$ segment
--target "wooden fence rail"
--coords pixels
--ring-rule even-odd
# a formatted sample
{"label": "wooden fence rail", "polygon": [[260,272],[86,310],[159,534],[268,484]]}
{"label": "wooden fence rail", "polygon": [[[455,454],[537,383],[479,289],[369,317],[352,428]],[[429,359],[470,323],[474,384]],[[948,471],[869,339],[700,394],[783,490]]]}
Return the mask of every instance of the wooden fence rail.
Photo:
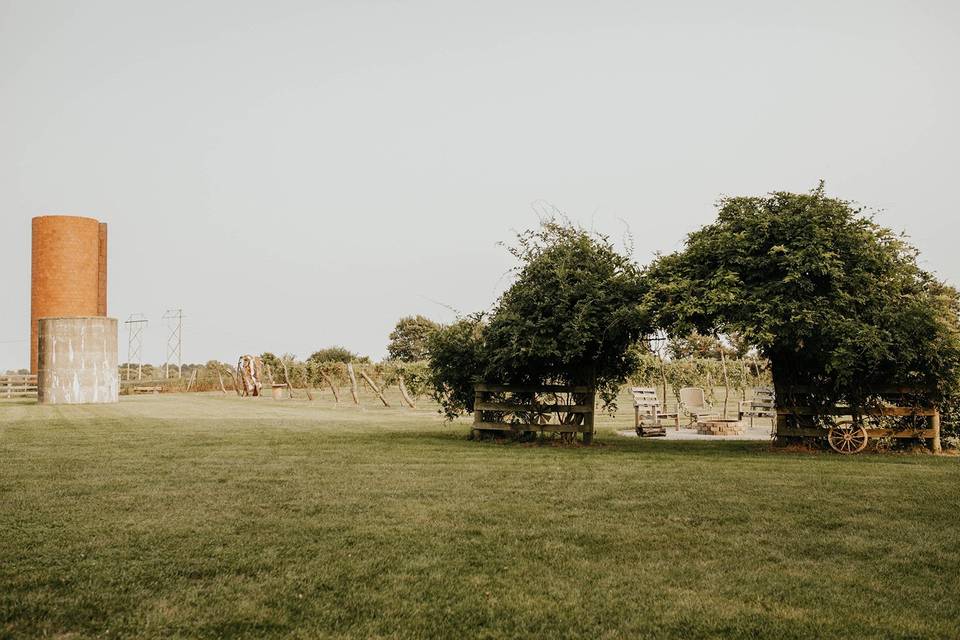
{"label": "wooden fence rail", "polygon": [[[474,422],[472,427],[474,436],[480,436],[486,433],[508,433],[515,435],[542,433],[552,433],[569,434],[572,438],[578,433],[582,434],[584,443],[590,443],[594,434],[595,400],[595,390],[586,386],[546,385],[542,386],[486,384],[475,384]],[[491,400],[493,394],[500,397]],[[566,400],[561,400],[560,396],[566,396]],[[527,397],[518,398],[519,394]]]}
{"label": "wooden fence rail", "polygon": [[14,375],[6,375],[0,376],[0,397],[6,398],[21,397],[37,397],[37,375],[26,375],[16,374]]}
{"label": "wooden fence rail", "polygon": [[857,410],[851,407],[840,406],[828,409],[805,407],[781,407],[777,409],[775,432],[777,437],[823,437],[827,432],[826,428],[799,424],[799,418],[817,416],[844,417],[849,419],[868,417],[876,418],[881,417],[911,417],[923,419],[924,427],[902,428],[891,428],[863,425],[867,438],[929,439],[934,453],[941,453],[940,412],[934,407],[885,406],[875,407],[867,407]]}

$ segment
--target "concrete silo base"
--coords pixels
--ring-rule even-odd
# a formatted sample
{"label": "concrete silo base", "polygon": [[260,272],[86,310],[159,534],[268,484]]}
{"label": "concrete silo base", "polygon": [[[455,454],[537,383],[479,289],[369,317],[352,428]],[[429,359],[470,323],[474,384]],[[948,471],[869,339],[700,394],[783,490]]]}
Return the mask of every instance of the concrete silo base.
{"label": "concrete silo base", "polygon": [[117,339],[118,331],[117,319],[104,317],[61,317],[57,318],[42,318],[38,320],[38,398],[40,403],[55,404],[118,403],[119,384]]}

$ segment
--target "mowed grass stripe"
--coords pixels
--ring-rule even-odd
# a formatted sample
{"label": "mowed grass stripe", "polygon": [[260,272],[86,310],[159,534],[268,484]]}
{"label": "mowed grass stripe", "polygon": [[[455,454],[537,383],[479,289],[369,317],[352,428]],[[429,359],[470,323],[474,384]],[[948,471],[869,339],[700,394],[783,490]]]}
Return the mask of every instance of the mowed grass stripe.
{"label": "mowed grass stripe", "polygon": [[363,410],[322,402],[246,400],[212,394],[127,398],[116,406],[58,407],[0,403],[0,631],[12,637],[50,635],[150,637],[784,637],[958,637],[959,479],[958,459],[905,455],[842,457],[834,455],[774,452],[763,442],[668,442],[620,438],[613,430],[630,425],[630,415],[602,421],[597,446],[588,449],[467,442],[468,423],[444,425],[429,406],[417,411],[378,407],[366,396]]}

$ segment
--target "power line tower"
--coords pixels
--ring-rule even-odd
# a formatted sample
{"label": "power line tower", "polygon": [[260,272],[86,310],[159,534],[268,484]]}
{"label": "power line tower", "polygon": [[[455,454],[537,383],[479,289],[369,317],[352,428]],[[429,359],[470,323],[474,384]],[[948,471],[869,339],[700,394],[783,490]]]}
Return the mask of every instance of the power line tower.
{"label": "power line tower", "polygon": [[182,324],[183,316],[182,309],[175,309],[173,310],[167,310],[162,317],[170,331],[167,342],[166,356],[164,365],[165,377],[169,378],[169,366],[174,357],[177,364],[177,368],[178,378],[181,377],[182,369],[182,355],[181,350]]}
{"label": "power line tower", "polygon": [[130,315],[125,323],[128,328],[128,353],[126,369],[126,378],[129,382],[131,378],[131,363],[136,362],[137,368],[137,380],[142,380],[142,353],[143,333],[148,323],[146,317],[141,313],[136,313]]}

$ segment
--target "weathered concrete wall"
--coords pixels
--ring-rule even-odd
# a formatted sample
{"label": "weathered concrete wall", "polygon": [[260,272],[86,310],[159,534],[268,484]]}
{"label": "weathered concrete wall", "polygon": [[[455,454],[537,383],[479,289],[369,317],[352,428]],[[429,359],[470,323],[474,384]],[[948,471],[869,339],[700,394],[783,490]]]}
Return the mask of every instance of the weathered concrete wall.
{"label": "weathered concrete wall", "polygon": [[106,316],[106,244],[107,234],[106,225],[86,217],[52,215],[35,217],[32,221],[31,341],[30,367],[33,373],[37,373],[37,320],[44,317],[89,316]]}
{"label": "weathered concrete wall", "polygon": [[118,401],[119,386],[117,337],[118,337],[117,319],[102,317],[63,317],[59,318],[41,318],[38,322],[38,399],[40,403],[57,404],[96,403],[113,403]]}

